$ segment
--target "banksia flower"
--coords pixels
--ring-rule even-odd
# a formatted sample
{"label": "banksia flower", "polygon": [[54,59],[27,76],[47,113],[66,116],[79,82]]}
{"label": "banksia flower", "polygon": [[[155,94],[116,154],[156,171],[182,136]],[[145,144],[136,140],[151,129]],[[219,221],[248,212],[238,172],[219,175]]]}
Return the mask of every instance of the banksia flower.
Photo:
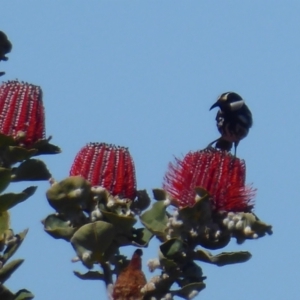
{"label": "banksia flower", "polygon": [[144,298],[141,292],[142,287],[146,284],[146,279],[144,274],[142,271],[142,266],[141,257],[143,253],[141,249],[137,249],[134,253],[131,260],[126,268],[122,270],[118,277],[115,285],[113,291],[113,300],[140,300]]}
{"label": "banksia flower", "polygon": [[30,146],[38,140],[45,138],[45,122],[44,109],[42,99],[42,91],[40,87],[31,84],[15,81],[8,81],[0,86],[0,133],[17,138],[24,135],[21,141],[21,143],[27,146]]}
{"label": "banksia flower", "polygon": [[180,207],[191,205],[195,204],[195,187],[202,187],[208,191],[214,204],[214,208],[218,211],[222,210],[239,212],[252,210],[253,205],[252,200],[255,195],[255,190],[250,186],[245,186],[245,162],[233,156],[227,152],[210,148],[195,152],[189,152],[182,160],[176,159],[174,163],[169,165],[169,169],[164,179],[163,188],[175,199],[175,203]]}
{"label": "banksia flower", "polygon": [[80,175],[90,182],[94,186],[99,185],[105,188],[114,196],[118,196],[124,198],[134,199],[136,195],[136,183],[134,163],[130,154],[127,148],[103,143],[89,143],[79,151],[71,168],[70,176]]}

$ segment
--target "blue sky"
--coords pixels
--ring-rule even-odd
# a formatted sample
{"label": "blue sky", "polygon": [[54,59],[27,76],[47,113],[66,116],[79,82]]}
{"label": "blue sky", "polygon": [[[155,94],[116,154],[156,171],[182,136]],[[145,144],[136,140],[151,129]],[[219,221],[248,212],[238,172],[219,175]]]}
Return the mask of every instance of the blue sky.
{"label": "blue sky", "polygon": [[[300,226],[300,205],[298,187],[300,178],[298,150],[300,146],[298,134],[300,68],[299,1],[179,1],[175,0],[155,1],[55,1],[2,1],[0,27],[14,44],[8,62],[1,62],[0,69],[7,72],[2,80],[18,79],[42,86],[46,113],[46,132],[63,151],[60,155],[44,158],[54,177],[59,181],[67,176],[76,153],[88,142],[106,142],[129,147],[136,165],[138,187],[151,193],[151,188],[160,187],[169,161],[192,150],[201,149],[218,136],[215,124],[215,111],[208,110],[219,94],[232,90],[242,95],[253,113],[254,125],[247,138],[240,143],[237,154],[247,162],[247,181],[258,189],[255,211],[260,218],[274,226],[274,235],[239,245],[232,241],[224,250],[248,250],[254,255],[248,263],[219,268],[202,263],[207,286],[197,299],[297,299],[299,292],[299,240],[297,230]],[[40,220],[52,212],[44,196],[49,183],[39,183],[38,191],[33,197],[12,209],[12,227],[17,232],[29,227],[29,234],[14,258],[26,258],[25,262],[6,284],[14,291],[24,287],[32,291],[38,299],[104,299],[102,282],[81,281],[72,274],[72,270],[85,271],[84,266],[69,262],[75,254],[69,243],[53,239],[44,232]],[[144,251],[144,271],[148,259],[157,255],[157,243]],[[20,191],[23,185],[15,183],[9,187],[11,191]],[[123,252],[131,256],[130,247]]]}

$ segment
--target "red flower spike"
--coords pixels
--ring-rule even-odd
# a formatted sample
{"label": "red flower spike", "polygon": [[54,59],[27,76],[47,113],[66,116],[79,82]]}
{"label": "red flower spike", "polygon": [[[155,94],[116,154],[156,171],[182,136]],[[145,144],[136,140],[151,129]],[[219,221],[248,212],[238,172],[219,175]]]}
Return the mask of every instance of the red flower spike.
{"label": "red flower spike", "polygon": [[134,199],[136,195],[136,183],[134,163],[130,154],[127,148],[103,143],[89,143],[79,151],[71,167],[70,176],[75,176],[79,175],[83,177],[93,185],[100,185],[107,189],[112,195],[124,198]]}
{"label": "red flower spike", "polygon": [[141,288],[146,284],[146,279],[144,274],[142,271],[142,261],[141,263],[142,249],[137,249],[134,253],[131,260],[126,268],[120,272],[113,290],[113,300],[142,300],[143,296],[141,292]]}
{"label": "red flower spike", "polygon": [[27,146],[30,146],[40,139],[45,139],[45,122],[44,109],[42,99],[42,91],[40,87],[31,84],[15,81],[8,81],[0,86],[0,133],[7,135],[17,137],[19,132],[24,132],[26,136],[22,139],[22,143]]}
{"label": "red flower spike", "polygon": [[194,188],[198,186],[206,189],[211,196],[214,204],[214,208],[218,211],[224,210],[237,212],[248,211],[253,207],[253,200],[256,190],[249,186],[245,186],[245,162],[235,157],[224,151],[220,151],[215,149],[207,149],[195,152],[190,152],[181,160],[176,158],[174,163],[169,165],[169,169],[164,179],[163,187],[175,200],[179,207],[191,205],[195,204],[195,193]]}

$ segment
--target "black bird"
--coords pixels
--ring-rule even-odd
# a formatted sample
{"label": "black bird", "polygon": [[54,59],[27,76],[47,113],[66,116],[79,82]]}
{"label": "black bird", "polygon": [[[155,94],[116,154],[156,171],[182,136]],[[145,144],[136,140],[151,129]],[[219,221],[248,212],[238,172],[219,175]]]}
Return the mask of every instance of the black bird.
{"label": "black bird", "polygon": [[236,149],[241,139],[246,137],[253,123],[252,114],[242,97],[236,93],[232,92],[227,92],[222,94],[215,103],[211,106],[210,110],[216,107],[220,107],[216,117],[217,125],[218,129],[222,136],[208,145],[210,146],[216,143],[215,147],[224,150],[230,151],[232,147],[232,144],[234,144],[234,156],[236,153]]}
{"label": "black bird", "polygon": [[[0,32],[0,63],[2,59],[4,61],[8,60],[8,56],[7,58],[5,55],[10,52],[12,48],[12,44],[11,43],[8,39],[5,33],[1,31]],[[6,73],[4,72],[0,72],[0,76],[4,75]]]}

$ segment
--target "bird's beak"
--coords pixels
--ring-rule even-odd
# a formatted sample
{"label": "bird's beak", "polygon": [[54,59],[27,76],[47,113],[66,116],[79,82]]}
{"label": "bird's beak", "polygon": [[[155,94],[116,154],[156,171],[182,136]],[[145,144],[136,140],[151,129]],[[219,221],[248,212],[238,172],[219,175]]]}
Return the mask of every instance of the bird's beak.
{"label": "bird's beak", "polygon": [[212,109],[219,106],[219,101],[217,101],[217,102],[213,104],[210,108],[211,111]]}

